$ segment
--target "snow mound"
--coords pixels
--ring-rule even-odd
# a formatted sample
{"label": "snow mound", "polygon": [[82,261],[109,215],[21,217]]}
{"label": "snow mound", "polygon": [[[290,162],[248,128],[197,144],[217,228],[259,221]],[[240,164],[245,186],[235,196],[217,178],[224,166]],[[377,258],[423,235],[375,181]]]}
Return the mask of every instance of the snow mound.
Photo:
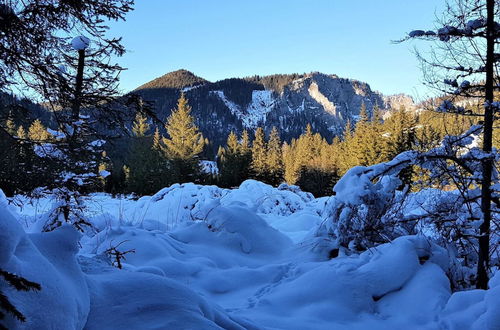
{"label": "snow mound", "polygon": [[215,186],[206,186],[196,185],[192,183],[176,184],[161,190],[152,196],[146,196],[141,198],[124,211],[126,223],[141,226],[147,229],[153,229],[168,230],[174,228],[182,223],[200,220],[205,220],[207,215],[211,210],[219,205],[220,198],[226,193],[224,189],[219,188]]}
{"label": "snow mound", "polygon": [[454,293],[448,301],[444,309],[440,318],[440,324],[442,328],[453,330],[469,329],[474,330],[495,330],[500,329],[500,272],[498,269],[489,282],[489,290],[474,290],[458,292]]}
{"label": "snow mound", "polygon": [[222,199],[221,204],[226,204],[234,202],[242,202],[249,208],[255,210],[255,212],[264,214],[289,215],[306,208],[307,203],[313,199],[312,195],[293,188],[293,186],[282,185],[277,189],[271,186],[255,180],[247,180],[242,183],[238,189],[232,190]]}
{"label": "snow mound", "polygon": [[[293,186],[283,185],[277,188],[252,180],[245,181],[239,188],[231,190],[192,184],[177,184],[138,200],[130,198],[113,198],[104,194],[93,194],[86,202],[88,219],[94,224],[95,232],[80,237],[72,228],[64,226],[51,233],[25,234],[19,222],[36,223],[37,210],[45,210],[51,199],[40,200],[19,211],[26,217],[15,219],[4,195],[0,194],[0,267],[42,284],[41,292],[20,293],[8,288],[0,280],[0,286],[28,318],[25,328],[79,328],[96,329],[119,328],[142,329],[174,328],[203,329],[480,329],[500,329],[500,271],[490,280],[490,290],[474,290],[451,294],[449,281],[446,276],[450,262],[448,252],[434,243],[431,236],[403,236],[360,253],[355,250],[336,249],[324,241],[335,237],[316,235],[333,218],[330,214],[332,205],[344,209],[362,203],[372,192],[384,197],[396,182],[385,179],[374,182],[366,179],[376,169],[358,168],[336,186],[337,196],[317,199]],[[419,213],[436,194],[432,189],[410,197],[404,213]],[[127,253],[122,261],[123,269],[112,267],[112,260],[106,251],[113,247]],[[9,319],[8,328],[20,326]],[[76,259],[78,239],[82,247]]]}
{"label": "snow mound", "polygon": [[238,313],[273,328],[292,329],[312,329],[312,323],[318,330],[338,327],[352,329],[361,329],[373,326],[377,328],[406,328],[410,325],[416,324],[428,326],[434,322],[450,294],[449,284],[442,268],[431,262],[421,265],[418,257],[421,246],[415,237],[403,237],[355,257],[334,259],[328,262],[303,263],[290,271],[265,292],[251,310],[239,311]]}
{"label": "snow mound", "polygon": [[26,329],[81,329],[85,324],[89,310],[90,300],[84,275],[81,271],[75,256],[78,251],[78,243],[80,236],[72,227],[64,226],[52,232],[48,233],[27,235],[14,217],[6,207],[4,196],[0,189],[0,269],[16,274],[41,285],[41,291],[20,292],[7,285],[2,281],[0,285],[1,290],[8,296],[11,301],[26,317],[26,323],[20,323],[8,315],[4,321],[7,328]]}
{"label": "snow mound", "polygon": [[240,248],[242,252],[247,253],[279,254],[287,245],[291,245],[291,241],[285,236],[274,228],[270,227],[266,221],[254,213],[239,205],[232,205],[225,207],[220,207],[214,210],[208,217],[207,222],[210,230],[215,232],[219,235],[224,236],[225,241]]}
{"label": "snow mound", "polygon": [[191,289],[181,283],[156,275],[139,272],[114,271],[105,273],[89,275],[89,284],[92,301],[92,305],[85,328],[90,329],[239,329],[259,329],[248,321],[228,316],[224,310],[216,305],[211,304]]}

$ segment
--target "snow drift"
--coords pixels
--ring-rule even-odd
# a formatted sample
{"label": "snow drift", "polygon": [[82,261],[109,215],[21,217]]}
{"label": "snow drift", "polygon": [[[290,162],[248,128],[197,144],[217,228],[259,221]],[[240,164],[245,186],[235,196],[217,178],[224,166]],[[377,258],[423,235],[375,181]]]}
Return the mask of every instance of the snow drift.
{"label": "snow drift", "polygon": [[[425,236],[403,236],[360,253],[342,254],[329,260],[327,250],[314,248],[319,242],[311,239],[325,223],[332,200],[328,198],[317,199],[291,186],[272,187],[250,179],[234,190],[190,184],[175,185],[138,200],[95,194],[87,202],[87,216],[96,227],[82,236],[66,225],[50,233],[37,233],[38,223],[49,206],[50,197],[17,208],[7,205],[8,200],[3,196],[0,205],[0,267],[40,283],[43,287],[40,292],[19,293],[1,283],[1,288],[28,318],[24,325],[7,318],[8,328],[29,328],[100,329],[117,328],[140,329],[173,328],[198,329],[368,329],[499,329],[500,274],[490,280],[490,289],[452,293],[446,273],[449,262],[447,252]],[[133,250],[122,261],[123,269],[114,268],[107,252],[112,246],[122,251]],[[355,197],[340,199],[347,205]]]}

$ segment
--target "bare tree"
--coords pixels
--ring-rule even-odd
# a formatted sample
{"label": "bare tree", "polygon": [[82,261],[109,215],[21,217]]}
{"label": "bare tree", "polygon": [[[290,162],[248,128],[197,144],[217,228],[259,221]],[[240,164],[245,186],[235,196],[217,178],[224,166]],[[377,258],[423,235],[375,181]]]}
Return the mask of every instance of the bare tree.
{"label": "bare tree", "polygon": [[[490,241],[492,214],[492,178],[496,178],[494,163],[495,156],[492,147],[493,123],[498,117],[499,103],[494,101],[494,93],[500,89],[498,70],[500,58],[498,50],[500,35],[500,24],[494,20],[499,14],[499,2],[494,0],[451,0],[447,2],[445,14],[438,20],[436,30],[414,30],[403,40],[412,39],[420,39],[436,41],[429,55],[423,55],[417,52],[417,56],[421,61],[424,71],[426,83],[449,96],[435,109],[444,112],[451,112],[481,117],[482,133],[482,153],[481,157],[482,169],[480,176],[475,178],[481,183],[481,201],[482,221],[478,241],[479,245],[476,288],[486,289],[488,281],[488,271],[490,267]],[[472,100],[473,109],[467,108],[464,100]]]}

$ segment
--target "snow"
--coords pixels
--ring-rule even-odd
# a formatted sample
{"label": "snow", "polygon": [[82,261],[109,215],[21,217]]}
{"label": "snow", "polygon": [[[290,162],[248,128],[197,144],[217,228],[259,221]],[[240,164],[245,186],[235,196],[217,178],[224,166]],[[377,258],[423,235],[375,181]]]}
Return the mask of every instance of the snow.
{"label": "snow", "polygon": [[218,170],[217,162],[213,161],[205,160],[201,160],[200,163],[203,173],[216,175],[217,174],[219,173],[219,168]]}
{"label": "snow", "polygon": [[33,147],[33,150],[38,157],[45,158],[64,159],[65,157],[64,153],[63,153],[57,145],[52,143],[44,143],[40,144]]}
{"label": "snow", "polygon": [[245,128],[254,129],[260,124],[265,121],[267,115],[273,108],[276,100],[273,98],[272,91],[266,90],[254,90],[252,93],[252,99],[249,105],[244,109],[227,98],[223,91],[212,91],[209,93],[215,94],[237,118],[241,120]]}
{"label": "snow", "polygon": [[79,51],[80,50],[84,50],[88,48],[90,44],[90,39],[84,36],[78,36],[74,38],[73,38],[71,42],[71,44],[72,48]]}
{"label": "snow", "polygon": [[73,227],[63,226],[50,233],[26,234],[7,206],[5,198],[0,190],[0,258],[0,268],[40,284],[42,289],[36,292],[17,292],[2,282],[0,288],[9,296],[13,297],[12,302],[28,318],[25,323],[19,324],[9,316],[6,317],[5,324],[8,328],[31,329],[53,329],[57,328],[66,329],[81,329],[85,325],[90,306],[90,300],[85,278],[76,259],[76,255],[80,236]]}
{"label": "snow", "polygon": [[99,172],[99,176],[102,176],[100,177],[105,178],[109,176],[110,175],[112,174],[108,171],[106,170],[102,170],[100,171]]}
{"label": "snow", "polygon": [[[136,199],[124,196],[114,198],[106,194],[93,194],[85,201],[87,218],[95,228],[81,235],[68,225],[47,233],[39,233],[40,223],[53,202],[49,195],[32,201],[23,196],[16,196],[14,205],[0,193],[0,267],[41,283],[41,292],[20,293],[0,285],[27,316],[27,323],[21,325],[8,318],[8,328],[167,329],[498,329],[500,325],[500,271],[490,281],[490,289],[451,293],[447,273],[449,254],[426,236],[402,236],[361,253],[339,253],[338,258],[328,259],[328,250],[316,248],[323,243],[313,239],[328,219],[332,204],[350,207],[363,200],[365,194],[375,192],[383,197],[396,182],[385,179],[373,183],[366,178],[387,170],[387,165],[353,169],[335,186],[336,196],[317,199],[294,186],[282,185],[277,188],[249,179],[234,190],[188,183],[171,185],[153,195]],[[427,190],[414,196],[404,210],[405,214],[422,212],[428,200],[434,198],[437,190]],[[127,253],[122,261],[123,269],[114,268],[107,252],[112,247]],[[410,158],[412,154],[404,154],[398,161]]]}
{"label": "snow", "polygon": [[185,93],[194,89],[198,88],[202,86],[204,86],[204,84],[200,84],[198,85],[190,86],[182,88],[181,90],[184,94]]}

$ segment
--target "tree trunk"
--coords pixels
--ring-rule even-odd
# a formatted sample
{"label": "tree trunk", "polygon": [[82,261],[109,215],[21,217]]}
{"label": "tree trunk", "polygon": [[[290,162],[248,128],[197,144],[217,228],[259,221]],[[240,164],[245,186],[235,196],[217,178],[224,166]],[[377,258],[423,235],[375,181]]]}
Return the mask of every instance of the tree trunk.
{"label": "tree trunk", "polygon": [[[488,289],[489,253],[490,224],[491,220],[491,180],[493,165],[493,159],[489,157],[483,160],[481,198],[481,208],[483,215],[483,222],[480,227],[479,250],[479,255],[476,287],[479,289]],[[487,40],[486,73],[485,96],[484,130],[483,133],[483,151],[490,154],[492,150],[493,112],[493,110],[494,68],[494,52],[495,34],[494,11],[495,0],[487,0],[487,21],[486,36]]]}
{"label": "tree trunk", "polygon": [[76,132],[76,122],[79,120],[81,103],[81,93],[83,85],[83,74],[85,62],[85,50],[79,50],[78,53],[79,57],[78,58],[78,63],[76,81],[74,94],[74,98],[72,106],[72,125],[74,129],[73,136]]}

